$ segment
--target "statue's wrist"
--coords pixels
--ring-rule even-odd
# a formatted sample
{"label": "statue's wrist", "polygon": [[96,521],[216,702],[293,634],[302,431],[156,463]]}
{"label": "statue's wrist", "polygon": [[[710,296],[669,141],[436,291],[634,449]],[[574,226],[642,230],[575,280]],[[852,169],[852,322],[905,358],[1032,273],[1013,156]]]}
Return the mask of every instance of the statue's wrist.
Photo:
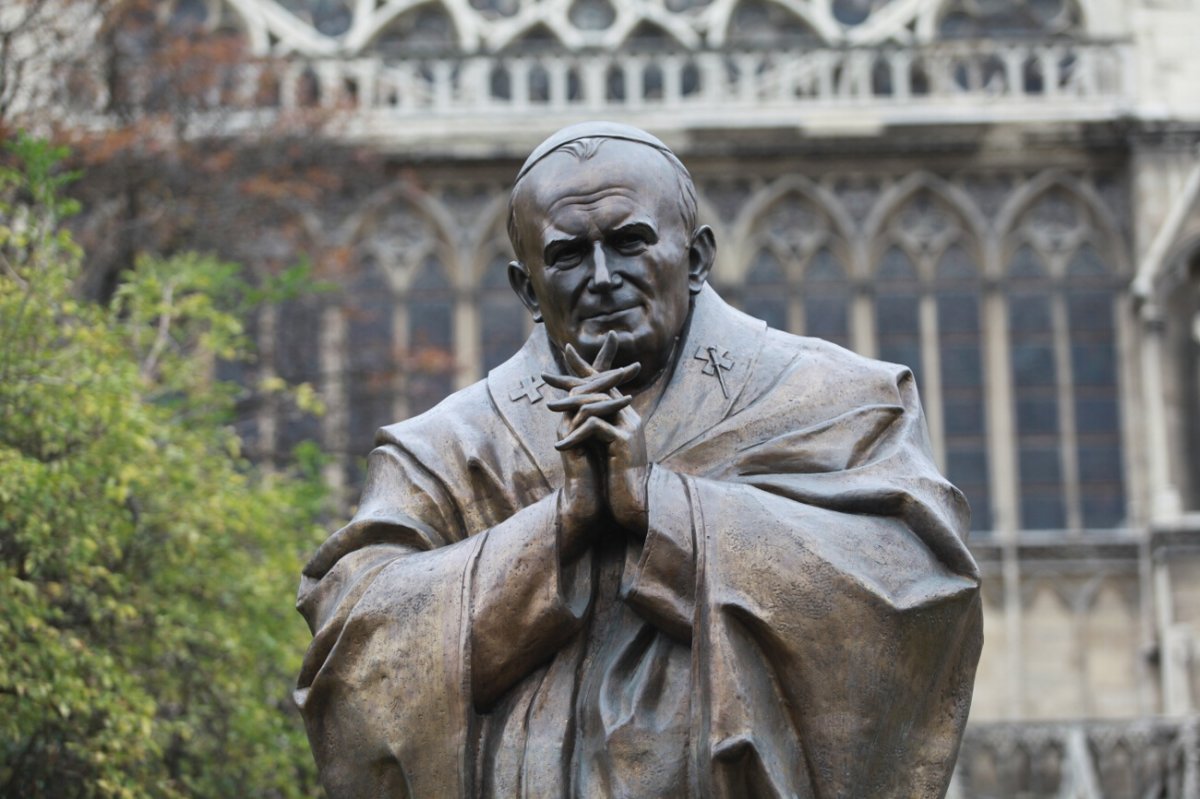
{"label": "statue's wrist", "polygon": [[578,503],[572,503],[564,492],[560,492],[557,507],[557,533],[560,558],[565,562],[576,559],[586,550],[590,531],[594,526],[598,512],[590,513],[582,512]]}

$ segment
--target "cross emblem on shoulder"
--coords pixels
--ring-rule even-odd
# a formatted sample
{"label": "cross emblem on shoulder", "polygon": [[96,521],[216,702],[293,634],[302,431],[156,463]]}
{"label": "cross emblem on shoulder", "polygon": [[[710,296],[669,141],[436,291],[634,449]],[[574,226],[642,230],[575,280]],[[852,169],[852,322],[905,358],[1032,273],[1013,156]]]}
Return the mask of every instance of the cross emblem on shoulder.
{"label": "cross emblem on shoulder", "polygon": [[515,402],[524,399],[529,400],[531,404],[535,404],[543,399],[541,388],[545,383],[541,376],[536,375],[522,378],[510,393],[510,400]]}
{"label": "cross emblem on shoulder", "polygon": [[729,393],[722,372],[729,372],[735,364],[734,358],[728,350],[722,347],[701,345],[694,354],[694,358],[706,362],[701,373],[711,376],[716,376],[724,397],[728,399]]}

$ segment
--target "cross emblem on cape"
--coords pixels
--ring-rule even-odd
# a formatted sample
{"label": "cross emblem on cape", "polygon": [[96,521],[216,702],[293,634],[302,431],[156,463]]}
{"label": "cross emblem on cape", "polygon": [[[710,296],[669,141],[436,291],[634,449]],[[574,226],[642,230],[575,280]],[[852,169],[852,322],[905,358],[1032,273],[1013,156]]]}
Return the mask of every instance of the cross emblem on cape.
{"label": "cross emblem on cape", "polygon": [[510,393],[510,400],[515,402],[524,399],[528,399],[532,405],[543,399],[540,388],[545,385],[545,381],[537,375],[527,377],[522,378]]}
{"label": "cross emblem on cape", "polygon": [[729,394],[722,372],[731,370],[735,362],[729,351],[721,347],[700,345],[693,358],[706,362],[702,370],[703,374],[717,377],[723,396],[728,400]]}

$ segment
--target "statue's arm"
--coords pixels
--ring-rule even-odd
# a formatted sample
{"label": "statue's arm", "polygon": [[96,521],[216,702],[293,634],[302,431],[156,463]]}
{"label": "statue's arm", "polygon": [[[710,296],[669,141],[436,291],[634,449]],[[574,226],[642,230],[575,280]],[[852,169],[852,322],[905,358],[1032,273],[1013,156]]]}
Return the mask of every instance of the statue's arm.
{"label": "statue's arm", "polygon": [[696,545],[691,492],[685,479],[663,466],[655,465],[650,468],[647,484],[647,527],[644,539],[634,536],[629,537],[621,590],[623,599],[643,617],[665,632],[684,642],[691,641],[694,614]]}
{"label": "statue's arm", "polygon": [[471,577],[470,606],[470,649],[472,694],[476,708],[486,710],[519,680],[553,656],[579,628],[589,608],[592,590],[590,550],[570,543],[564,523],[562,490],[557,490],[487,531]]}
{"label": "statue's arm", "polygon": [[[563,490],[555,490],[488,529],[474,533],[463,526],[464,515],[447,483],[454,478],[436,473],[396,444],[384,444],[371,453],[364,493],[354,520],[327,539],[304,571],[298,605],[313,629],[314,637],[301,678],[301,688],[315,675],[340,637],[349,616],[367,590],[381,578],[391,581],[387,567],[399,559],[423,558],[428,551],[477,547],[465,574],[447,573],[443,579],[465,582],[463,620],[469,628],[469,665],[475,704],[485,708],[509,686],[551,657],[578,627],[589,605],[591,590],[589,549],[579,544],[580,534],[564,528]],[[447,568],[458,559],[427,559],[430,567]],[[403,595],[403,584],[386,589]]]}

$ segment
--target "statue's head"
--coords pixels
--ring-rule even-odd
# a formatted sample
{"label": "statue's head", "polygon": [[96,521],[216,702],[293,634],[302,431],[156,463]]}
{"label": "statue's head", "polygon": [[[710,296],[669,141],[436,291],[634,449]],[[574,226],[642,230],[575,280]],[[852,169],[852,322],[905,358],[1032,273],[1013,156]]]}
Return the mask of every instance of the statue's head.
{"label": "statue's head", "polygon": [[591,360],[609,330],[618,335],[617,366],[637,360],[643,365],[638,381],[645,386],[665,367],[688,318],[692,297],[701,290],[715,258],[715,242],[710,228],[696,225],[696,196],[689,173],[669,149],[656,138],[635,128],[611,123],[585,123],[560,130],[536,148],[518,174],[510,202],[509,233],[517,259],[508,266],[511,285],[535,318],[544,321],[549,338],[560,349],[569,343]]}

